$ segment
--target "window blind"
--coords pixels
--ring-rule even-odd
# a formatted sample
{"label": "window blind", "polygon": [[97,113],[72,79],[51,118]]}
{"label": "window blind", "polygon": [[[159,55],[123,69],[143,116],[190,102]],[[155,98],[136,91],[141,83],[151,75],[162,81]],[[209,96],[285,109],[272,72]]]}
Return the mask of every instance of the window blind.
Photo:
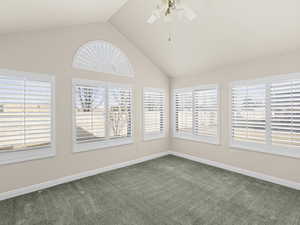
{"label": "window blind", "polygon": [[193,98],[192,91],[178,90],[175,93],[175,116],[176,120],[175,124],[177,133],[188,133],[192,134],[193,122]]}
{"label": "window blind", "polygon": [[257,84],[259,85],[239,86],[233,87],[232,92],[232,131],[231,131],[233,139],[239,141],[246,141],[260,143],[265,143],[266,139],[266,103],[265,99],[266,93],[266,88],[265,84]]}
{"label": "window blind", "polygon": [[75,101],[76,107],[76,138],[77,142],[97,141],[105,138],[106,133],[105,120],[106,111],[105,106],[105,88],[100,86],[101,87],[96,87],[84,85],[76,85],[75,89],[76,93],[76,103]]}
{"label": "window blind", "polygon": [[109,124],[109,137],[111,138],[132,137],[132,93],[131,88],[123,87],[109,87],[108,92],[108,102]]}
{"label": "window blind", "polygon": [[270,87],[271,120],[271,132],[272,144],[275,145],[291,147],[296,146],[300,146],[300,79],[298,80],[288,81],[286,82],[272,83]]}
{"label": "window blind", "polygon": [[51,146],[52,134],[52,114],[51,110],[52,102],[52,88],[51,81],[19,76],[18,77],[10,76],[0,76],[0,151],[5,151],[24,150],[36,148],[49,147]]}
{"label": "window blind", "polygon": [[165,121],[165,93],[163,90],[159,89],[146,89],[145,87],[144,91],[143,102],[144,124],[144,137],[147,138],[151,138],[160,137],[164,135]]}
{"label": "window blind", "polygon": [[200,136],[208,136],[212,137],[217,136],[218,128],[218,123],[217,125],[218,117],[218,106],[217,89],[211,89],[203,90],[199,89],[201,90],[195,90],[194,93],[194,116],[195,120],[194,125],[194,131],[195,135]]}
{"label": "window blind", "polygon": [[291,74],[266,78],[253,81],[242,81],[233,83],[231,91],[231,99],[232,103],[231,112],[231,145],[234,147],[244,148],[259,151],[291,156],[300,156],[299,146],[300,148],[300,74]]}
{"label": "window blind", "polygon": [[185,89],[176,89],[174,93],[175,103],[175,136],[178,137],[184,138],[216,144],[219,142],[219,114],[218,89],[217,85],[209,85],[207,86],[202,86],[193,88]]}

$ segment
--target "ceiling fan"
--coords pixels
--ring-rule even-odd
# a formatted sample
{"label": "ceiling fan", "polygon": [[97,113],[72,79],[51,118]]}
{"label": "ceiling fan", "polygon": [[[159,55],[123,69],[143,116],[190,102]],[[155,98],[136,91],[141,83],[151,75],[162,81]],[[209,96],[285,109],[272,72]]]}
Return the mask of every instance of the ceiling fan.
{"label": "ceiling fan", "polygon": [[161,0],[161,3],[157,4],[156,8],[152,13],[151,17],[146,21],[150,24],[154,23],[161,18],[163,18],[165,22],[172,22],[174,18],[182,19],[186,19],[190,21],[194,20],[197,16],[197,14],[187,5],[182,2],[182,0]]}

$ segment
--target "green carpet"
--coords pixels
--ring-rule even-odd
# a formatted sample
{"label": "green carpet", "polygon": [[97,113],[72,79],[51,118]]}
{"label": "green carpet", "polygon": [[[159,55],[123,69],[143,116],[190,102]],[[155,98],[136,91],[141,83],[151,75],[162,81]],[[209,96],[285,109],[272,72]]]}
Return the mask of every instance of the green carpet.
{"label": "green carpet", "polygon": [[300,191],[294,190],[198,163],[172,156],[168,156],[125,168],[123,168],[30,194],[0,202],[0,225],[6,225],[300,225]]}

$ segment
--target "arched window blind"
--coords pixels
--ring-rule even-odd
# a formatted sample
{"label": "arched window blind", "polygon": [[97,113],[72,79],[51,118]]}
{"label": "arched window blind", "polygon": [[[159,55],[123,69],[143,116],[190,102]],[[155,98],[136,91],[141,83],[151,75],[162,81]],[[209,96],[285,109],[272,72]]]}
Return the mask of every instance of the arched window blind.
{"label": "arched window blind", "polygon": [[116,75],[123,76],[134,77],[134,73],[133,68],[127,56],[121,49],[106,41],[100,40],[91,41],[83,45],[79,48],[74,56],[73,61],[73,67],[79,69],[87,70],[89,71],[106,73]]}

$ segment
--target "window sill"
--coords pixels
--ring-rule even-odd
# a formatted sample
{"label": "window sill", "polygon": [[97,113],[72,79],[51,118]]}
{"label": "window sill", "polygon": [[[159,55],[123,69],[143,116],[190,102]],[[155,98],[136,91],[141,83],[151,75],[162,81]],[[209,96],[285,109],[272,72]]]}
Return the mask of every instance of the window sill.
{"label": "window sill", "polygon": [[300,153],[296,148],[292,148],[273,146],[269,147],[264,145],[258,145],[260,144],[255,145],[247,143],[244,144],[240,143],[232,143],[228,146],[231,148],[232,148],[243,151],[242,150],[257,152],[261,153],[270,154],[278,156],[282,156],[294,158],[300,158]]}
{"label": "window sill", "polygon": [[82,152],[92,151],[95,150],[107,148],[119,146],[131,144],[133,143],[133,139],[131,138],[124,138],[120,139],[110,140],[98,142],[77,143],[75,143],[73,148],[73,152],[77,153]]}
{"label": "window sill", "polygon": [[181,139],[186,140],[197,142],[211,144],[215,145],[219,145],[220,144],[218,140],[216,139],[218,138],[213,138],[203,137],[199,136],[199,137],[194,136],[180,135],[174,135],[173,138]]}
{"label": "window sill", "polygon": [[47,158],[56,156],[55,150],[54,150],[51,148],[38,148],[40,149],[24,150],[17,151],[11,152],[5,152],[1,153],[0,151],[0,165],[4,165],[23,162],[34,160]]}

